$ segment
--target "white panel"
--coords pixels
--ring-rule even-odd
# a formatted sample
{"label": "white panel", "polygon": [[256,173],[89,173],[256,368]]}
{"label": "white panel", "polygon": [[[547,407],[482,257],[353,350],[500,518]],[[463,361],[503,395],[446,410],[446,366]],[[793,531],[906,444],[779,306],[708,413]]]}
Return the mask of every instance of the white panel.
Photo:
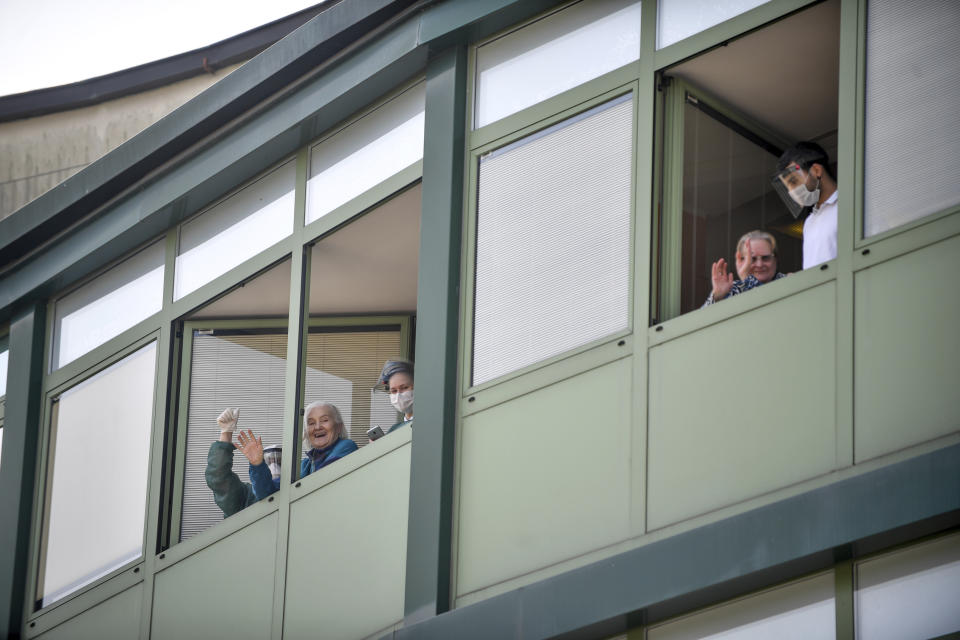
{"label": "white panel", "polygon": [[867,28],[864,187],[864,234],[869,237],[960,203],[960,182],[956,175],[956,159],[960,154],[960,44],[960,8],[955,0],[916,0],[909,2],[874,1],[867,6]]}
{"label": "white panel", "polygon": [[53,432],[54,445],[50,454],[49,491],[43,535],[43,557],[38,593],[45,606],[142,555],[156,361],[155,341],[58,397],[54,405]]}
{"label": "white panel", "polygon": [[857,638],[863,640],[924,640],[960,630],[960,536],[952,535],[860,563],[857,567],[857,588],[855,600]]}
{"label": "white panel", "polygon": [[307,184],[306,222],[313,222],[405,168],[422,159],[425,116],[425,86],[422,82],[315,146],[311,150],[310,177]]}
{"label": "white panel", "polygon": [[628,327],[631,205],[632,102],[627,95],[481,158],[478,199],[473,371],[474,386],[564,352]]}
{"label": "white panel", "polygon": [[482,46],[477,49],[477,89],[475,126],[479,128],[636,60],[640,50],[640,3],[635,0],[598,0],[581,2]]}
{"label": "white panel", "polygon": [[659,0],[658,9],[657,48],[661,49],[768,2],[770,0]]}
{"label": "white panel", "polygon": [[690,615],[648,630],[647,640],[768,640],[772,638],[779,640],[823,640],[836,637],[834,579],[832,574],[824,574]]}
{"label": "white panel", "polygon": [[295,161],[292,160],[260,178],[183,225],[180,232],[179,254],[176,258],[174,300],[179,299],[240,264],[289,235],[293,228],[295,173]]}
{"label": "white panel", "polygon": [[160,310],[162,306],[164,259],[164,244],[161,240],[57,301],[55,307],[54,368],[61,367]]}

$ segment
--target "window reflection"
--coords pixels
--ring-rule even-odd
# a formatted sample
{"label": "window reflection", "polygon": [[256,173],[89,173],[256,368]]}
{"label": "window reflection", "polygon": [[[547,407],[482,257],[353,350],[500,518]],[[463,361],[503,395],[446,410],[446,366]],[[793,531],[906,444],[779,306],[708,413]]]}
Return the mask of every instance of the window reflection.
{"label": "window reflection", "polygon": [[161,309],[164,266],[164,243],[160,241],[141,251],[74,291],[56,301],[53,353],[54,369],[61,367],[109,340]]}
{"label": "window reflection", "polygon": [[307,223],[315,221],[393,175],[422,159],[423,151],[425,85],[420,83],[315,146],[311,150],[310,177],[307,184]]}
{"label": "window reflection", "polygon": [[180,231],[180,245],[175,267],[174,301],[179,299],[230,270],[289,235],[293,228],[295,172],[295,161],[291,160],[184,224]]}

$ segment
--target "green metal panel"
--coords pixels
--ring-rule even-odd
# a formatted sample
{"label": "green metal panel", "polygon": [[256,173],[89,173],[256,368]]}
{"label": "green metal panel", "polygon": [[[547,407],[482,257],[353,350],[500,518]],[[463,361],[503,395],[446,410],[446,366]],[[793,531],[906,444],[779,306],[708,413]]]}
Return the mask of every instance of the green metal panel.
{"label": "green metal panel", "polygon": [[459,463],[457,597],[623,540],[629,536],[630,496],[630,450],[632,391],[631,378],[632,360],[627,357],[463,419]]}
{"label": "green metal panel", "polygon": [[270,636],[273,606],[275,553],[278,521],[276,514],[271,514],[224,539],[158,572],[155,577],[151,635],[154,640],[166,638],[265,638]]}
{"label": "green metal panel", "polygon": [[[410,429],[392,434],[303,480],[305,495],[296,496],[290,507],[289,541],[283,637],[361,638],[388,630],[404,618],[404,579],[406,568],[408,489],[410,473]],[[317,475],[324,483],[310,491]]]}
{"label": "green metal panel", "polygon": [[430,617],[449,608],[454,436],[456,421],[458,307],[465,115],[466,51],[462,46],[441,52],[432,59],[427,70],[425,130],[417,296],[416,385],[416,420],[413,432],[412,469],[409,486],[409,535],[407,539],[407,562],[418,570],[407,574],[404,601],[404,616]]}
{"label": "green metal panel", "polygon": [[960,273],[960,235],[860,271],[855,276],[855,377],[854,390],[855,426],[855,457],[858,462],[960,430],[960,332],[960,299],[954,294],[956,274]]}
{"label": "green metal panel", "polygon": [[835,439],[835,283],[827,283],[650,349],[648,477],[648,529],[659,528],[832,470],[836,464]]}
{"label": "green metal panel", "polygon": [[837,565],[838,558],[854,557],[960,525],[960,493],[957,489],[960,444],[897,462],[681,533],[652,541],[592,563],[395,631],[394,640],[434,640],[542,639],[564,637],[606,637],[648,622],[654,622]]}
{"label": "green metal panel", "polygon": [[40,388],[43,372],[42,359],[44,340],[44,306],[37,305],[19,310],[10,323],[8,375],[3,434],[2,459],[0,463],[0,516],[5,524],[0,527],[0,636],[12,636],[20,633],[25,603],[25,588],[29,561],[31,534],[30,524],[34,505],[34,489],[42,403]]}
{"label": "green metal panel", "polygon": [[38,640],[102,640],[110,638],[135,638],[139,636],[141,604],[144,588],[141,583],[116,595],[94,607],[38,636],[34,636]]}

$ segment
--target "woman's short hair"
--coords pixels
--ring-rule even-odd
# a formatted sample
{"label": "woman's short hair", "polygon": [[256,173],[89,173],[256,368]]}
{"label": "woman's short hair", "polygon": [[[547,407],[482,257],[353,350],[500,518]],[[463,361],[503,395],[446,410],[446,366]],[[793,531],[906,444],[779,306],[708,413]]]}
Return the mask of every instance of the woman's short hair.
{"label": "woman's short hair", "polygon": [[779,257],[777,243],[775,237],[767,231],[759,230],[753,230],[744,234],[739,240],[736,247],[736,254],[740,255],[745,242],[755,239],[759,240],[763,240],[769,243],[772,252],[779,262]]}
{"label": "woman's short hair", "polygon": [[307,435],[307,424],[310,413],[315,409],[320,408],[327,408],[329,414],[333,419],[336,429],[334,441],[344,438],[348,438],[348,434],[341,414],[338,408],[334,405],[328,402],[322,401],[314,401],[305,407],[303,417],[303,429],[302,433],[303,437],[303,451],[305,452],[311,449]]}

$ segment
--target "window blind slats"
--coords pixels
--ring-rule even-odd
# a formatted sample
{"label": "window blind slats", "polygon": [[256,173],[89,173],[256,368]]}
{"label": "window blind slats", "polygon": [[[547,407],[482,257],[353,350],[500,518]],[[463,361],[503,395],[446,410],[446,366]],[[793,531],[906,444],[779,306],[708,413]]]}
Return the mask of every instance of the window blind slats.
{"label": "window blind slats", "polygon": [[473,371],[474,386],[628,327],[631,199],[632,101],[628,95],[599,107],[543,134],[481,159],[478,192]]}

